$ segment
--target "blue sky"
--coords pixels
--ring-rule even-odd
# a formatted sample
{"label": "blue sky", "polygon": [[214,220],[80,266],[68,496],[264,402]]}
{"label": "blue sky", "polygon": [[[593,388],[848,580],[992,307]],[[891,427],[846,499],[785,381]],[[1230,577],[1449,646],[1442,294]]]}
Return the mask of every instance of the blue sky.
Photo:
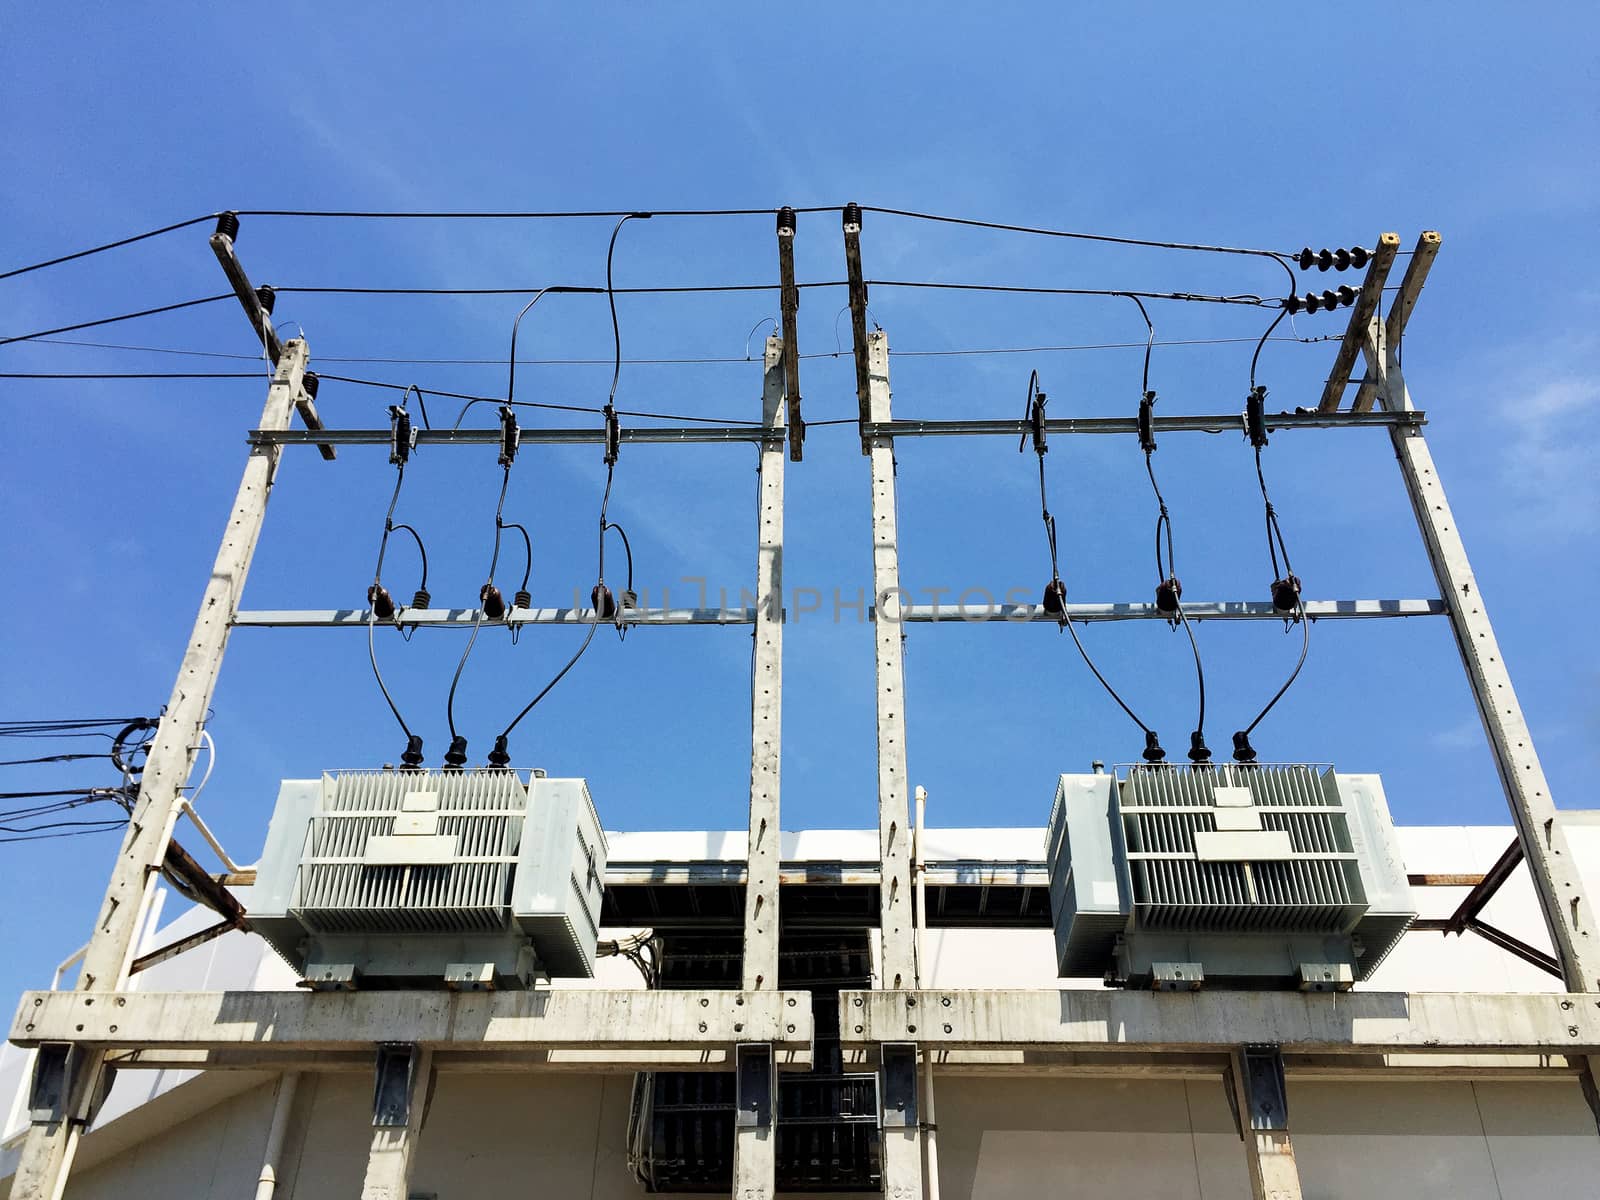
{"label": "blue sky", "polygon": [[[277,5],[269,11],[172,4],[157,11],[33,9],[0,44],[6,171],[0,182],[0,269],[220,208],[584,209],[873,204],[1090,231],[1296,250],[1441,229],[1445,245],[1407,337],[1406,370],[1560,804],[1583,808],[1600,756],[1600,649],[1582,603],[1596,589],[1596,220],[1594,13],[1589,6],[1415,8],[1355,5],[1324,21],[1299,8],[814,6],[792,12],[658,5],[483,8]],[[0,650],[5,719],[152,713],[165,701],[265,391],[259,381],[1,382],[0,541],[9,610]],[[586,776],[611,828],[741,827],[747,788],[749,634],[716,628],[601,635],[580,666],[516,733],[517,763]],[[938,825],[1042,824],[1057,772],[1135,757],[1140,740],[1051,627],[912,628],[907,667],[910,768]],[[1401,822],[1501,823],[1505,810],[1446,624],[1432,621],[1319,624],[1303,678],[1255,737],[1264,755],[1380,772]],[[279,779],[394,760],[404,743],[377,694],[356,632],[244,630],[231,644],[211,725],[220,757],[201,806],[240,858],[257,854]],[[238,250],[258,283],[539,287],[603,283],[608,222],[357,222],[246,218]],[[1277,435],[1265,461],[1297,569],[1314,598],[1429,596],[1432,581],[1382,432]],[[926,439],[899,448],[903,575],[907,588],[1041,589],[1048,576],[1032,462],[1005,442]],[[868,215],[862,243],[868,277],[1273,294],[1284,278],[1269,262],[1049,241]],[[784,827],[868,826],[875,818],[870,628],[824,604],[787,631]],[[625,447],[611,510],[632,536],[641,585],[687,603],[696,576],[736,593],[754,571],[753,451]],[[499,393],[515,299],[283,296],[277,315],[303,329],[324,371],[472,393]],[[369,577],[392,474],[379,451],[350,451],[332,466],[301,450],[286,459],[245,606],[356,607]],[[1055,439],[1048,466],[1068,588],[1081,601],[1146,599],[1153,502],[1131,439]],[[1270,579],[1248,447],[1235,435],[1163,437],[1158,455],[1188,597],[1264,599]],[[1036,368],[1057,415],[1132,414],[1140,385],[1136,349],[893,359],[896,415],[1015,417]],[[881,290],[871,303],[896,352],[1130,343],[1144,328],[1126,301]],[[216,293],[223,284],[200,227],[0,284],[0,336]],[[0,847],[0,992],[35,985],[86,936],[115,844],[106,836]],[[787,585],[830,593],[870,587],[866,465],[848,427],[815,429],[788,480]],[[398,510],[428,538],[435,603],[469,605],[487,565],[499,473],[486,449],[419,454]],[[599,451],[532,447],[518,458],[506,514],[533,529],[535,600],[558,605],[592,582]],[[618,286],[771,282],[776,270],[771,217],[631,224],[618,242]],[[626,357],[741,357],[773,294],[623,298],[618,301]],[[1159,624],[1091,628],[1089,646],[1171,748],[1183,747],[1195,698],[1186,645]],[[492,629],[474,653],[458,704],[475,754],[572,649],[576,631],[533,629],[516,645]],[[1298,636],[1255,624],[1201,627],[1217,748],[1292,666]],[[759,413],[758,365],[625,366],[619,406],[740,419]],[[1151,374],[1165,413],[1239,411],[1250,343],[1156,347]],[[390,685],[436,762],[446,747],[443,698],[461,639],[433,631],[380,645]],[[812,421],[855,411],[844,293],[816,288],[800,309],[804,353],[803,392]],[[236,307],[214,305],[69,336],[76,341],[250,355],[251,337]],[[251,370],[250,362],[57,344],[0,347],[1,371]],[[524,323],[525,356],[610,359],[604,298],[554,297]],[[1278,405],[1314,404],[1335,347],[1272,342],[1258,372]],[[1160,341],[1259,337],[1263,311],[1156,304]],[[610,362],[519,369],[518,398],[599,405]],[[802,216],[796,250],[802,280],[844,277],[837,214]],[[320,401],[330,424],[379,426],[388,394],[327,382]],[[112,783],[105,763],[5,769],[6,790]],[[482,365],[337,364],[339,357],[489,359]],[[403,544],[385,577],[399,595],[416,585]],[[1300,337],[1339,332],[1343,314],[1299,317]]]}

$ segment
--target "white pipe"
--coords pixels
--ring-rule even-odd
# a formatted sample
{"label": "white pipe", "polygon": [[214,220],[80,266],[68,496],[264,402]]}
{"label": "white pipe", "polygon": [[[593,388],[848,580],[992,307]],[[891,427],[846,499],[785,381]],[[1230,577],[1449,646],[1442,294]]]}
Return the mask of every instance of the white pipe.
{"label": "white pipe", "polygon": [[[914,855],[916,932],[915,947],[916,981],[919,989],[929,982],[924,978],[926,961],[926,903],[924,849],[924,823],[927,792],[919,785],[915,790]],[[940,1200],[938,1170],[937,1129],[931,1054],[924,1046],[922,1051],[924,1116],[922,1126],[926,1163],[924,1174],[926,1200]]]}
{"label": "white pipe", "polygon": [[274,1103],[274,1109],[263,1155],[263,1160],[255,1196],[257,1200],[273,1200],[277,1182],[277,1169],[287,1131],[290,1114],[300,1076],[298,1072],[286,1072],[281,1076]]}

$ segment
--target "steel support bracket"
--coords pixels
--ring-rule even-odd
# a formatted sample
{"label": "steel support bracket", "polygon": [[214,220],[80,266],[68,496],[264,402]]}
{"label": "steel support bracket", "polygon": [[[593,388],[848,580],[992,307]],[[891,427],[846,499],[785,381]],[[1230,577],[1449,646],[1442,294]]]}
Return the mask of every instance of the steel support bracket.
{"label": "steel support bracket", "polygon": [[878,1070],[879,1128],[916,1129],[918,1122],[917,1099],[917,1044],[908,1042],[882,1043]]}
{"label": "steel support bracket", "polygon": [[736,1128],[770,1129],[776,1102],[776,1073],[774,1069],[773,1048],[770,1043],[736,1045]]}
{"label": "steel support bracket", "polygon": [[[74,1118],[80,1106],[79,1097],[85,1082],[85,1054],[80,1047],[68,1042],[49,1042],[39,1045],[34,1061],[28,1103],[30,1123],[37,1125],[51,1125]],[[106,1064],[96,1075],[95,1093],[83,1113],[81,1123],[86,1126],[92,1122],[109,1092],[116,1073],[115,1067]]]}
{"label": "steel support bracket", "polygon": [[421,1054],[420,1047],[410,1043],[381,1043],[377,1048],[372,1125],[376,1128],[405,1128],[410,1122],[415,1076]]}
{"label": "steel support bracket", "polygon": [[1245,1104],[1245,1119],[1251,1132],[1283,1132],[1289,1129],[1287,1092],[1283,1057],[1279,1046],[1271,1044],[1254,1044],[1244,1046],[1239,1058],[1242,1067],[1239,1082]]}

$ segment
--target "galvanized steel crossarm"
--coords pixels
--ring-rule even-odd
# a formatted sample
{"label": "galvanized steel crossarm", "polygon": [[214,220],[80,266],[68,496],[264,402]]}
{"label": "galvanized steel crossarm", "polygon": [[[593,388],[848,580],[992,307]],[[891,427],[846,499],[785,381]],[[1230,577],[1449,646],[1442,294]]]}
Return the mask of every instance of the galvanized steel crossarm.
{"label": "galvanized steel crossarm", "polygon": [[[366,629],[369,610],[336,609],[332,610],[250,610],[239,612],[232,621],[235,626],[261,627],[348,628]],[[749,625],[755,623],[756,609],[748,607],[725,608],[678,608],[625,610],[619,615],[623,625],[675,626],[680,625]],[[512,609],[500,620],[483,625],[587,625],[594,622],[593,609],[558,608]],[[478,623],[478,609],[401,609],[394,623],[402,627],[414,626],[472,628]]]}
{"label": "galvanized steel crossarm", "polygon": [[[970,436],[994,436],[1017,437],[1032,431],[1030,422],[1010,419],[975,419],[929,420],[899,419],[886,422],[869,422],[863,427],[867,437]],[[1420,409],[1403,412],[1304,412],[1269,414],[1266,419],[1268,430],[1327,429],[1426,425],[1426,416]],[[1200,432],[1204,433],[1245,432],[1244,417],[1238,414],[1155,416],[1152,425],[1156,433]],[[1137,416],[1076,417],[1046,419],[1046,432],[1062,434],[1138,434]]]}
{"label": "galvanized steel crossarm", "polygon": [[[783,429],[749,425],[696,424],[687,426],[623,427],[619,432],[621,442],[640,444],[669,444],[783,441]],[[388,429],[252,430],[247,434],[249,445],[390,445],[391,433]],[[607,435],[603,427],[587,428],[524,427],[519,431],[520,444],[603,444]],[[502,434],[498,428],[416,430],[416,446],[500,445]]]}
{"label": "galvanized steel crossarm", "polygon": [[[920,623],[949,622],[1040,622],[1057,623],[1056,615],[1046,612],[1041,604],[964,604],[959,600],[950,604],[901,606],[899,620]],[[1447,615],[1448,607],[1442,599],[1356,599],[1348,600],[1307,600],[1302,607],[1312,621],[1328,619],[1361,619],[1436,616]],[[1267,601],[1184,602],[1184,615],[1191,621],[1220,620],[1285,620],[1289,617]],[[1076,622],[1099,622],[1169,618],[1150,603],[1068,604],[1065,611]]]}

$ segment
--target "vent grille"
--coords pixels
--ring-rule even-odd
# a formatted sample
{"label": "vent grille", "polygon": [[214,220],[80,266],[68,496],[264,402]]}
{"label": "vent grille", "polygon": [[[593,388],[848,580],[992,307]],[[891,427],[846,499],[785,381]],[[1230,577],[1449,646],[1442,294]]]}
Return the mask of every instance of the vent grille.
{"label": "vent grille", "polygon": [[[1136,921],[1142,928],[1213,932],[1348,932],[1366,911],[1367,902],[1350,834],[1348,814],[1321,774],[1309,765],[1219,765],[1209,768],[1131,766],[1119,787],[1119,803],[1127,849]],[[1196,853],[1196,834],[1217,831],[1215,790],[1218,786],[1248,789],[1263,830],[1287,834],[1291,856],[1267,861],[1203,861]]]}
{"label": "vent grille", "polygon": [[[529,796],[514,772],[451,773],[339,772],[324,789],[324,803],[312,820],[309,851],[301,862],[296,915],[314,933],[436,933],[495,932],[506,928],[514,873]],[[453,840],[456,848],[452,862],[426,865],[368,865],[364,860],[370,838],[392,836],[407,795],[425,792],[436,799],[436,834]]]}

